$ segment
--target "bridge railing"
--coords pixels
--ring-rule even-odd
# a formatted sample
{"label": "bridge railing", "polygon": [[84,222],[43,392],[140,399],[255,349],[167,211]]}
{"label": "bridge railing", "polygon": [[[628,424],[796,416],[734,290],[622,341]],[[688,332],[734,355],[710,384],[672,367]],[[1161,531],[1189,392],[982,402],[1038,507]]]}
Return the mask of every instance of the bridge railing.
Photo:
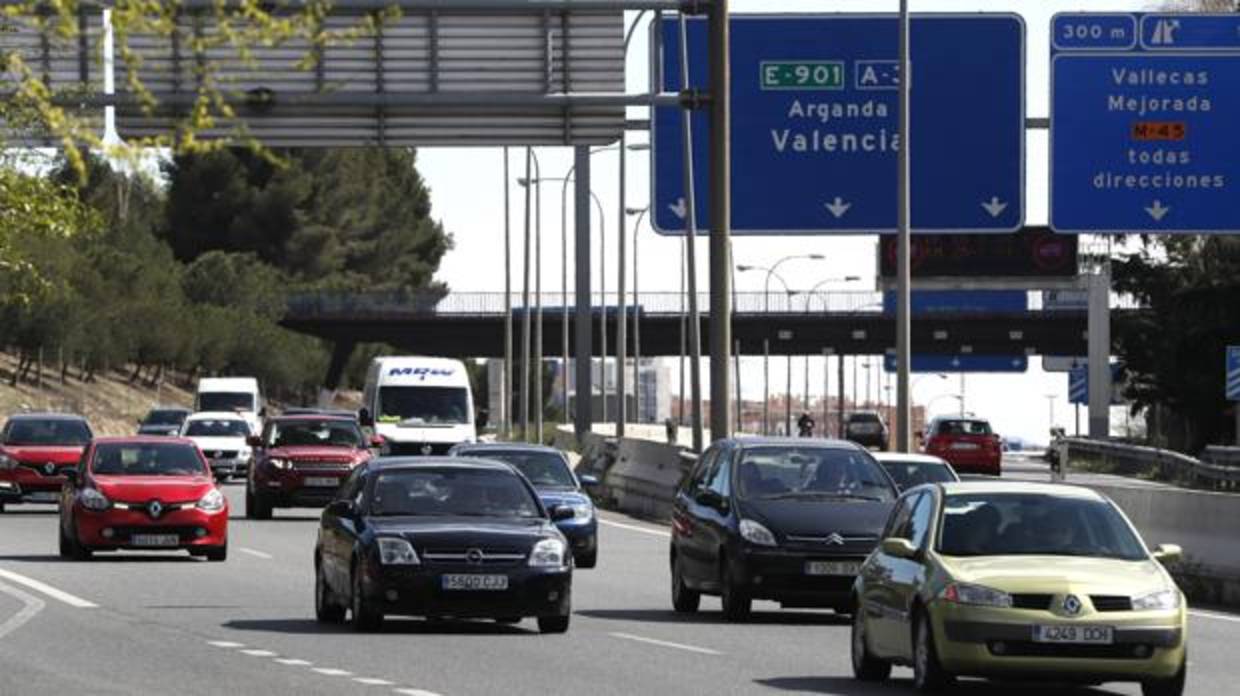
{"label": "bridge railing", "polygon": [[[408,316],[412,314],[467,315],[503,315],[506,296],[501,292],[453,292],[449,293],[389,291],[360,292],[321,291],[293,294],[288,301],[290,314],[301,317],[319,317],[334,316],[368,317]],[[739,314],[797,314],[850,313],[877,315],[883,311],[883,294],[875,291],[831,291],[810,293],[806,291],[776,292],[738,292],[733,295],[734,311]],[[640,294],[637,305],[643,315],[678,315],[687,311],[687,297],[678,292],[649,292]],[[544,291],[541,297],[542,312],[546,315],[575,311],[575,295]],[[609,315],[618,311],[616,295],[610,290],[605,301],[598,294],[592,297],[593,310],[600,313],[605,303]],[[512,311],[519,315],[525,311],[521,292],[514,292],[511,298]],[[709,294],[699,293],[699,309],[704,316],[709,314]],[[1056,311],[1042,308],[1039,302],[1031,302],[1029,312]],[[537,304],[532,292],[529,300],[531,311]],[[636,311],[631,295],[628,302],[629,312]]]}
{"label": "bridge railing", "polygon": [[1111,441],[1080,438],[1063,438],[1058,443],[1067,447],[1068,461],[1074,465],[1080,464],[1109,473],[1138,478],[1149,478],[1212,490],[1240,490],[1240,448],[1209,447],[1200,459],[1170,450]]}

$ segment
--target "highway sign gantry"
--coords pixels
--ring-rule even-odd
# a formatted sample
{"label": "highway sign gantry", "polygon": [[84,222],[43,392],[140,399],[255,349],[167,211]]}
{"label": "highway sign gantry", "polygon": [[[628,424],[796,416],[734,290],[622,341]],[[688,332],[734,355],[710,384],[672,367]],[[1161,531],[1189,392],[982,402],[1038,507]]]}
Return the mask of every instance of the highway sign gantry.
{"label": "highway sign gantry", "polygon": [[[732,20],[732,232],[739,235],[895,233],[897,220],[897,156],[901,141],[898,124],[898,22],[895,15],[733,15]],[[912,221],[915,233],[1011,233],[1021,229],[1024,217],[1024,146],[1025,26],[1017,14],[915,15],[912,22]],[[662,234],[683,234],[685,210],[683,133],[679,108],[656,108],[653,121],[653,225]],[[708,161],[709,124],[704,111],[693,116],[693,149],[698,226],[709,230]],[[678,20],[668,17],[654,29],[662,43],[659,87],[666,92],[681,91]],[[707,85],[705,20],[689,20],[690,83],[700,89]]]}
{"label": "highway sign gantry", "polygon": [[1226,399],[1230,401],[1240,401],[1240,346],[1228,346],[1226,360]]}
{"label": "highway sign gantry", "polygon": [[1058,14],[1052,19],[1050,225],[1056,232],[1240,233],[1240,229],[1240,132],[1240,14],[1113,13]]}
{"label": "highway sign gantry", "polygon": [[[911,357],[910,370],[915,373],[1025,373],[1028,368],[1028,358],[1024,355],[986,355],[964,354],[955,355],[915,354]],[[884,355],[884,370],[889,373],[895,373],[897,369],[897,360],[895,354],[889,353]]]}

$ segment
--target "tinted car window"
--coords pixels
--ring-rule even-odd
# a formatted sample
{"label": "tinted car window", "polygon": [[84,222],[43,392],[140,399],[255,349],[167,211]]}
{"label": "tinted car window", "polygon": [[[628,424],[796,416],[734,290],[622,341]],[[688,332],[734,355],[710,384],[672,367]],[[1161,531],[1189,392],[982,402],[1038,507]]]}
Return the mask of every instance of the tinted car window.
{"label": "tinted car window", "polygon": [[926,540],[932,520],[934,508],[934,496],[929,493],[922,493],[914,505],[913,509],[908,521],[906,538],[917,548],[922,548]]}
{"label": "tinted car window", "polygon": [[10,421],[5,430],[4,444],[18,446],[24,445],[41,446],[65,445],[70,446],[83,446],[91,440],[92,433],[84,421],[71,419],[22,419]]}
{"label": "tinted car window", "polygon": [[198,393],[198,411],[225,411],[244,410],[248,411],[254,409],[254,400],[253,395],[247,393],[215,392]]}
{"label": "tinted car window", "polygon": [[203,419],[190,421],[185,427],[185,435],[192,437],[247,437],[250,433],[248,424],[244,420]]}
{"label": "tinted car window", "polygon": [[180,425],[188,416],[188,412],[177,410],[152,410],[142,422],[146,425]]}
{"label": "tinted car window", "polygon": [[942,435],[990,435],[992,431],[988,422],[979,420],[952,419],[940,421],[937,426],[937,434]]}
{"label": "tinted car window", "polygon": [[702,454],[690,477],[686,487],[689,492],[692,493],[704,487],[719,451],[718,447],[712,447]]}
{"label": "tinted car window", "polygon": [[875,460],[866,453],[852,449],[817,447],[781,446],[750,447],[741,450],[738,470],[738,491],[743,498],[765,498],[807,496],[858,496],[883,501],[892,501],[896,496],[891,483]]}
{"label": "tinted car window", "polygon": [[273,447],[316,446],[360,447],[364,444],[361,430],[355,423],[335,420],[299,420],[271,423],[266,442]]}
{"label": "tinted car window", "polygon": [[731,471],[732,451],[721,451],[716,457],[706,485],[707,488],[725,498],[729,497],[731,490],[730,479]]}
{"label": "tinted car window", "polygon": [[207,469],[192,445],[177,443],[159,444],[147,443],[137,444],[101,443],[95,448],[90,470],[99,475],[123,476],[127,475],[142,476],[207,474]]}
{"label": "tinted car window", "polygon": [[552,487],[575,488],[577,484],[573,475],[563,457],[557,453],[538,451],[504,450],[497,451],[488,449],[474,452],[466,452],[466,456],[475,456],[503,461],[515,467],[537,487]]}
{"label": "tinted car window", "polygon": [[991,494],[961,494],[948,496],[945,502],[939,552],[953,556],[1013,555],[1055,555],[1090,556],[1138,560],[1146,558],[1143,547],[1127,523],[1111,504],[1100,500],[1062,497],[1040,494],[995,493]]}
{"label": "tinted car window", "polygon": [[912,506],[919,494],[915,495],[906,496],[900,499],[896,506],[892,511],[888,519],[882,535],[885,538],[905,538],[900,536],[908,525],[908,521],[912,510]]}
{"label": "tinted car window", "polygon": [[946,464],[925,462],[883,461],[882,465],[898,486],[902,490],[926,483],[945,482],[957,480]]}
{"label": "tinted car window", "polygon": [[377,516],[458,516],[481,517],[541,517],[541,512],[536,500],[523,482],[513,472],[487,469],[445,468],[400,469],[380,471],[374,483],[369,506],[369,514]]}

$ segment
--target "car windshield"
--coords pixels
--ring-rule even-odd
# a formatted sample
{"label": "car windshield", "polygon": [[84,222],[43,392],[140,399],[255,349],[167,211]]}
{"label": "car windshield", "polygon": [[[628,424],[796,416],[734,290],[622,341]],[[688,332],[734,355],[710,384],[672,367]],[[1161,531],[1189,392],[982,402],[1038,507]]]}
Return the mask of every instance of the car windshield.
{"label": "car windshield", "polygon": [[335,420],[297,420],[272,423],[265,442],[271,447],[319,446],[359,448],[364,446],[364,440],[360,429],[354,422]]}
{"label": "car windshield", "polygon": [[1112,505],[1102,500],[1042,494],[1007,493],[952,494],[946,497],[938,551],[947,556],[1047,555],[1102,557],[1141,561],[1147,557],[1141,543],[1129,525]]}
{"label": "car windshield", "polygon": [[92,433],[84,421],[71,419],[22,419],[10,421],[5,431],[4,444],[16,446],[84,446],[91,440]]}
{"label": "car windshield", "polygon": [[101,443],[95,449],[90,469],[97,475],[134,476],[146,476],[205,475],[209,472],[192,445],[181,443],[145,443],[137,444]]}
{"label": "car windshield", "polygon": [[250,433],[249,426],[244,420],[230,419],[196,419],[188,422],[185,427],[185,435],[191,437],[247,437]]}
{"label": "car windshield", "polygon": [[549,487],[576,488],[577,482],[560,453],[513,450],[489,450],[468,451],[465,455],[498,460],[508,463],[516,468],[537,487]]}
{"label": "car windshield", "polygon": [[413,425],[456,425],[469,423],[469,403],[467,390],[462,387],[384,387],[379,390],[379,406],[377,421],[387,423],[407,423]]}
{"label": "car windshield", "polygon": [[536,500],[521,479],[512,472],[499,470],[444,467],[381,471],[375,481],[368,511],[372,516],[446,516],[539,518],[542,513]]}
{"label": "car windshield", "polygon": [[991,430],[989,423],[985,421],[973,420],[944,420],[939,423],[937,433],[941,435],[991,435]]}
{"label": "car windshield", "polygon": [[904,461],[881,461],[882,465],[896,483],[901,491],[921,484],[954,481],[958,479],[945,463],[936,462]]}
{"label": "car windshield", "polygon": [[198,397],[198,410],[203,411],[250,411],[254,410],[254,398],[252,394],[241,392],[199,392]]}
{"label": "car windshield", "polygon": [[849,423],[880,423],[881,419],[876,414],[868,413],[858,413],[854,414],[851,414],[848,419]]}
{"label": "car windshield", "polygon": [[156,410],[148,413],[144,421],[144,425],[178,425],[182,424],[188,415],[185,411],[173,410]]}
{"label": "car windshield", "polygon": [[868,499],[878,501],[893,501],[896,492],[879,466],[869,454],[853,449],[817,447],[771,446],[743,448],[738,469],[739,493],[742,498],[761,499],[804,497],[832,497]]}

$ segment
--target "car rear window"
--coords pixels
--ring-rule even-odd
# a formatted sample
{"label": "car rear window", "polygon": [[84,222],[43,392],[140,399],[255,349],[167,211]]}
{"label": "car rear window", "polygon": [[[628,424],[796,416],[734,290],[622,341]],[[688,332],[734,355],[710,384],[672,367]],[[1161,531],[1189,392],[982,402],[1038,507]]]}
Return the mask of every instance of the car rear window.
{"label": "car rear window", "polygon": [[993,434],[988,421],[978,420],[954,419],[941,421],[938,425],[937,434],[942,435],[988,435]]}
{"label": "car rear window", "polygon": [[185,427],[185,435],[191,437],[247,437],[250,433],[248,424],[244,420],[221,419],[199,419],[190,421]]}
{"label": "car rear window", "polygon": [[927,483],[947,482],[958,480],[946,463],[910,461],[882,461],[881,463],[900,489],[903,490]]}
{"label": "car rear window", "polygon": [[869,413],[853,413],[855,414],[850,414],[848,418],[849,422],[856,422],[879,423],[881,421],[877,414]]}
{"label": "car rear window", "polygon": [[577,484],[563,457],[557,453],[548,452],[513,450],[495,450],[483,449],[470,452],[466,451],[464,456],[492,459],[502,461],[513,466],[529,479],[535,486],[542,487],[575,488]]}
{"label": "car rear window", "polygon": [[183,443],[143,443],[139,444],[101,443],[95,449],[90,469],[96,474],[122,476],[127,475],[146,476],[207,474],[207,468],[198,456],[195,446]]}

